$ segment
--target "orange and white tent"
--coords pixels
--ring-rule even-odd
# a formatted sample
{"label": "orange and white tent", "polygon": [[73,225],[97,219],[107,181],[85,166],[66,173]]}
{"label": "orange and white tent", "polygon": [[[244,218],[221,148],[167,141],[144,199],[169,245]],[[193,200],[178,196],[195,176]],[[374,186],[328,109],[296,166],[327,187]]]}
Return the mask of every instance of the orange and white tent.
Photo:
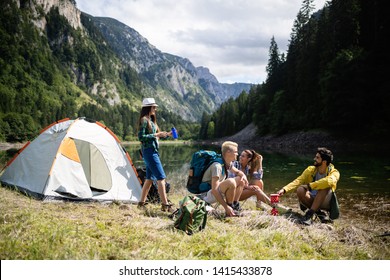
{"label": "orange and white tent", "polygon": [[9,161],[4,172],[1,176],[0,180],[3,184],[16,187],[20,190],[43,199],[61,199],[84,200],[111,201],[138,202],[141,194],[141,187],[136,170],[129,155],[124,149],[115,135],[109,129],[99,122],[91,121],[84,118],[79,118],[75,120],[64,119],[51,125],[41,132],[37,138],[24,146],[14,158]]}

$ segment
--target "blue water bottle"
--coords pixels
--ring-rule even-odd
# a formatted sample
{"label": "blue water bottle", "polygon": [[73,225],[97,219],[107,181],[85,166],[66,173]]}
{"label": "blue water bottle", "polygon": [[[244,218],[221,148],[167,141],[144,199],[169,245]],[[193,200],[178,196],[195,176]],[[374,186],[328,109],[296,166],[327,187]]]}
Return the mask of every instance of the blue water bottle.
{"label": "blue water bottle", "polygon": [[173,139],[177,139],[178,138],[178,134],[176,128],[174,127],[173,126],[171,130]]}

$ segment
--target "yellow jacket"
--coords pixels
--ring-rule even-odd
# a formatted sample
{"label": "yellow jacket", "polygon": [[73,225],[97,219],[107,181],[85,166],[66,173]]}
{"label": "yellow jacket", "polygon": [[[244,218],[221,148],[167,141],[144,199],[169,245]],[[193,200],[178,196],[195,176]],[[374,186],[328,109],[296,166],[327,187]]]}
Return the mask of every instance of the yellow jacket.
{"label": "yellow jacket", "polygon": [[311,189],[315,190],[319,190],[328,188],[332,188],[333,193],[337,187],[337,183],[340,177],[340,172],[332,165],[334,164],[329,164],[327,171],[326,177],[319,180],[315,181],[315,176],[318,170],[318,168],[314,166],[310,166],[305,169],[302,174],[293,181],[287,185],[282,188],[287,192],[297,189],[301,185],[305,185],[310,184]]}

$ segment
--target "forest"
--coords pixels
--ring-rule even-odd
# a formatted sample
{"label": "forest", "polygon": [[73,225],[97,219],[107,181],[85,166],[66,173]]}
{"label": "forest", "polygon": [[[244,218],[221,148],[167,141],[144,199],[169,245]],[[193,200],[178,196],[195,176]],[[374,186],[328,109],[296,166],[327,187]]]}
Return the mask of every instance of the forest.
{"label": "forest", "polygon": [[[66,18],[60,15],[58,8],[52,8],[47,14],[33,1],[23,1],[5,0],[0,2],[2,13],[0,17],[0,84],[0,141],[13,142],[23,142],[31,139],[38,135],[39,131],[54,122],[66,118],[86,117],[104,123],[122,140],[135,140],[142,97],[151,94],[145,90],[145,83],[135,70],[121,62],[104,40],[101,33],[85,14],[81,14],[81,21],[86,31],[82,33],[79,29],[72,28]],[[158,118],[161,129],[168,130],[174,125],[180,132],[181,138],[186,139],[198,134],[199,124],[185,121],[179,116],[164,109],[163,103]],[[107,95],[93,94],[94,85],[107,88]],[[38,20],[46,22],[45,28],[41,30],[35,27]],[[115,94],[119,95],[121,103],[109,103],[116,98]]]}
{"label": "forest", "polygon": [[204,114],[201,121],[200,137],[204,139],[217,138],[234,134],[252,122],[257,126],[259,135],[280,135],[297,131],[323,130],[334,134],[352,137],[362,137],[367,139],[381,137],[389,138],[390,92],[388,77],[389,54],[385,43],[388,33],[388,16],[385,1],[347,0],[329,0],[323,9],[314,13],[312,0],[304,0],[295,20],[291,33],[287,54],[280,53],[275,38],[271,38],[267,68],[267,81],[251,88],[249,94],[243,93],[235,100],[231,99],[226,102],[212,115]]}
{"label": "forest", "polygon": [[[260,135],[280,135],[297,131],[324,130],[332,133],[356,137],[389,138],[390,92],[388,78],[389,53],[385,42],[389,33],[387,11],[384,0],[331,0],[320,10],[314,11],[313,0],[304,0],[293,24],[287,52],[281,53],[274,37],[270,38],[269,57],[266,69],[268,78],[261,84],[253,86],[249,92],[244,92],[237,98],[226,101],[212,114],[204,113],[200,123],[185,122],[181,117],[164,109],[164,105],[160,106],[158,121],[162,129],[167,130],[175,125],[182,139],[212,139],[233,135],[251,123],[255,124]],[[81,14],[81,21],[87,31],[88,36],[72,28],[64,17],[55,8],[46,14],[41,10],[34,11],[39,15],[32,14],[30,1],[19,1],[19,8],[13,0],[2,0],[0,6],[2,13],[0,20],[0,119],[0,141],[22,142],[36,136],[40,130],[55,121],[65,118],[87,117],[105,123],[123,140],[135,140],[139,110],[134,104],[150,93],[145,90],[144,82],[134,69],[122,65],[118,58],[104,42],[101,34],[85,15]],[[105,96],[91,93],[91,88],[96,85],[109,88],[114,86],[122,101],[119,105],[109,103],[116,97],[109,91]],[[45,18],[46,26],[43,35],[31,22],[40,16]]]}

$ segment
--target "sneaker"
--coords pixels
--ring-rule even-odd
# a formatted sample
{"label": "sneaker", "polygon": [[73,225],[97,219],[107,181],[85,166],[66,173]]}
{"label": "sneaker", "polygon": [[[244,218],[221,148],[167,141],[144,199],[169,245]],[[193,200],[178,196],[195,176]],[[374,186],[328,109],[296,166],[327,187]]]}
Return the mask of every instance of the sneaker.
{"label": "sneaker", "polygon": [[305,216],[303,216],[300,220],[300,222],[301,224],[309,226],[312,225],[313,221],[313,220],[315,217],[315,212],[313,210],[309,209],[306,213]]}
{"label": "sneaker", "polygon": [[233,210],[238,211],[242,211],[242,209],[239,202],[233,202],[231,208],[232,206]]}
{"label": "sneaker", "polygon": [[332,221],[328,216],[325,211],[319,210],[317,211],[316,212],[316,216],[320,219],[321,223],[332,223]]}

